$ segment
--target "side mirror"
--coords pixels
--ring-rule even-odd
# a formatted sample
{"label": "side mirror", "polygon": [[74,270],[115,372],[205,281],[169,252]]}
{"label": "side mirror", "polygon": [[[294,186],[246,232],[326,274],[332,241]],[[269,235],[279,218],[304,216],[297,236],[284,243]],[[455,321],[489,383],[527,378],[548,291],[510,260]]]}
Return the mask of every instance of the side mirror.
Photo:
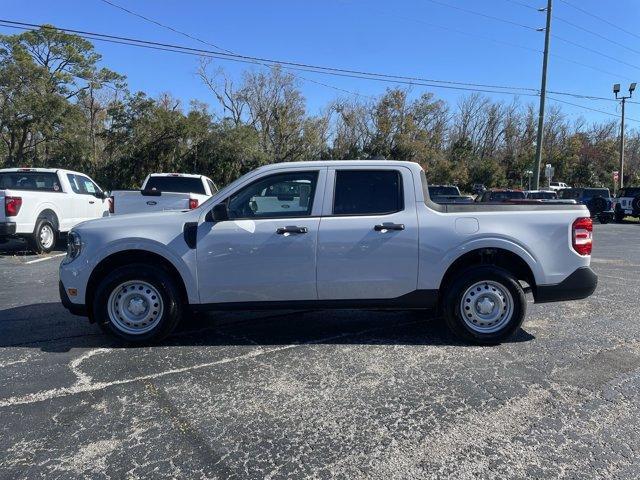
{"label": "side mirror", "polygon": [[224,202],[219,204],[215,205],[213,209],[207,214],[206,220],[208,221],[217,222],[229,220],[229,216],[227,206]]}

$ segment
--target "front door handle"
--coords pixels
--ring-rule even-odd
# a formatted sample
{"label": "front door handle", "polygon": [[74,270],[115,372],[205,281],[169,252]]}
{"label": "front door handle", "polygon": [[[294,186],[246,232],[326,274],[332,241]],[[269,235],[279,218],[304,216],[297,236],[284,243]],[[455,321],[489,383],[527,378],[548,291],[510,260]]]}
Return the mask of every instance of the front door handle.
{"label": "front door handle", "polygon": [[288,234],[292,233],[299,234],[304,234],[308,233],[308,228],[303,226],[288,226],[284,227],[281,227],[277,228],[276,233],[280,235]]}
{"label": "front door handle", "polygon": [[379,224],[374,226],[374,230],[376,231],[383,232],[391,230],[404,230],[406,225],[402,224],[389,223],[385,223],[383,224]]}
{"label": "front door handle", "polygon": [[96,202],[92,200],[91,201],[90,199],[89,204],[93,204]]}

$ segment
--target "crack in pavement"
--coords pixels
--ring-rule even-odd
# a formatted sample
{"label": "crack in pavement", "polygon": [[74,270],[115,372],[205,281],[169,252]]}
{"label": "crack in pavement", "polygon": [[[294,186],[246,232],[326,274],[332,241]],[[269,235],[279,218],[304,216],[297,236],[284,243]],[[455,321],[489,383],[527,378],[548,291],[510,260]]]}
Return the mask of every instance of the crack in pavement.
{"label": "crack in pavement", "polygon": [[[111,387],[164,377],[170,375],[183,373],[255,358],[261,356],[288,350],[307,345],[311,345],[346,337],[362,335],[390,327],[386,325],[356,332],[346,332],[342,334],[326,337],[311,341],[270,348],[258,348],[245,354],[190,366],[177,368],[131,378],[116,380],[108,382],[93,382],[90,376],[79,370],[79,366],[83,361],[92,356],[112,349],[95,349],[88,352],[70,362],[69,367],[78,379],[72,386],[56,388],[28,394],[0,399],[0,408],[18,405],[30,404],[73,395],[101,390]],[[403,326],[419,323],[419,319],[406,322],[394,324],[394,327]]]}

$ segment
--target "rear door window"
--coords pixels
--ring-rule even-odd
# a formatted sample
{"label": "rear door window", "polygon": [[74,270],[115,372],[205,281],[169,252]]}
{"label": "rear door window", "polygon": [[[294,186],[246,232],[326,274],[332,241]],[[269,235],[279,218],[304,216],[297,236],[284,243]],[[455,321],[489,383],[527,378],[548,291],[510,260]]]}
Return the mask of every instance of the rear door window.
{"label": "rear door window", "polygon": [[333,215],[375,215],[388,214],[400,211],[404,208],[403,203],[402,177],[399,171],[393,170],[336,170],[333,211]]}

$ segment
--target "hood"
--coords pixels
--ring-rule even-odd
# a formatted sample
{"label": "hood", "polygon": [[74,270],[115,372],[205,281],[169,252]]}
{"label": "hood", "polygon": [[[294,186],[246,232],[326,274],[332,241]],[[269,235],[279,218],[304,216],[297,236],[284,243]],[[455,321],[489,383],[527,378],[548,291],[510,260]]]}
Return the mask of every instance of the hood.
{"label": "hood", "polygon": [[129,235],[138,230],[144,230],[155,227],[164,228],[170,227],[174,224],[177,229],[182,230],[184,222],[197,221],[200,215],[199,209],[194,210],[180,211],[172,211],[148,213],[141,213],[109,216],[80,223],[73,228],[74,231],[83,232],[81,231],[122,230]]}

